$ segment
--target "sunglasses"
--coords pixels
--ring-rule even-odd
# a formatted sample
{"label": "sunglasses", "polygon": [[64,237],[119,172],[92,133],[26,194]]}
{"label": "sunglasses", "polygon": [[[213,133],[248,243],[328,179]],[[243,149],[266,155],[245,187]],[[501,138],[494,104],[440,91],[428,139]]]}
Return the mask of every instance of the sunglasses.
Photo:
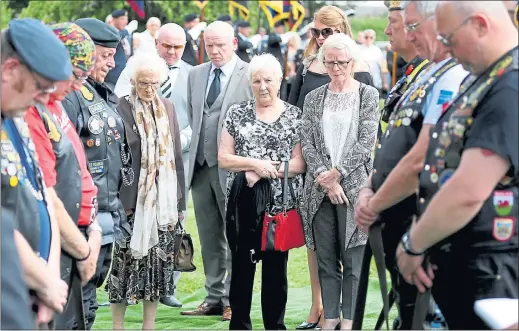
{"label": "sunglasses", "polygon": [[162,44],[161,42],[161,46],[169,51],[169,50],[173,49],[177,51],[180,50],[181,50],[186,46],[184,45],[172,45],[163,42]]}
{"label": "sunglasses", "polygon": [[325,39],[330,36],[334,34],[334,32],[340,32],[340,31],[332,29],[333,28],[325,28],[321,30],[320,30],[316,28],[311,28],[311,33],[313,37],[317,39],[318,38],[322,35]]}
{"label": "sunglasses", "polygon": [[457,32],[466,24],[471,20],[472,16],[471,16],[467,18],[456,28],[447,36],[444,37],[440,35],[437,35],[437,40],[438,40],[446,47],[451,47],[452,45],[452,39]]}

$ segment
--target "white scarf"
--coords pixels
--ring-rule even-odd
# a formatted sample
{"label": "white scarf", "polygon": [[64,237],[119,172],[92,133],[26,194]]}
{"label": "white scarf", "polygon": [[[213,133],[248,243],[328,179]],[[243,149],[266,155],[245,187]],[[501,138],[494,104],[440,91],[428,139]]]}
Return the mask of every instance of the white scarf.
{"label": "white scarf", "polygon": [[167,111],[157,95],[150,104],[143,104],[133,89],[128,99],[133,108],[133,113],[137,129],[141,139],[141,168],[139,177],[137,202],[135,212],[133,233],[130,244],[132,255],[135,259],[141,259],[148,255],[149,250],[159,243],[158,230],[166,231],[175,226],[178,220],[177,199],[177,178],[173,140],[171,136]]}

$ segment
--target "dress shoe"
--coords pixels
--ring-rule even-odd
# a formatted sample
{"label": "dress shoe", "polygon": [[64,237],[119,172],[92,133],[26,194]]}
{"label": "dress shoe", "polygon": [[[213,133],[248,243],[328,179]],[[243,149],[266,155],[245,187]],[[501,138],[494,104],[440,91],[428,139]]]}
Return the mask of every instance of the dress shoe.
{"label": "dress shoe", "polygon": [[223,308],[221,304],[209,304],[205,302],[204,302],[198,306],[195,310],[187,311],[183,311],[182,310],[181,315],[190,316],[207,316],[222,315],[223,311]]}
{"label": "dress shoe", "polygon": [[178,308],[182,307],[182,303],[177,299],[175,295],[171,295],[173,296],[167,296],[160,298],[159,302],[167,306],[171,307]]}
{"label": "dress shoe", "polygon": [[306,330],[315,329],[318,325],[320,321],[321,317],[321,315],[319,315],[318,320],[315,322],[306,322],[306,321],[302,323],[298,326],[295,328],[298,330]]}
{"label": "dress shoe", "polygon": [[232,311],[230,306],[225,306],[223,312],[222,317],[222,321],[230,321],[232,317]]}

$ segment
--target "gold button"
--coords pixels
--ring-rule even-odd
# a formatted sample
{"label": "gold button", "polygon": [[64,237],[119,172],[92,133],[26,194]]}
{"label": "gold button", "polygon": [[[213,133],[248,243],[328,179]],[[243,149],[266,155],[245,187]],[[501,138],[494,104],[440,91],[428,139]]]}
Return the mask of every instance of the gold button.
{"label": "gold button", "polygon": [[432,138],[436,139],[438,136],[438,135],[435,131],[432,135]]}
{"label": "gold button", "polygon": [[424,198],[420,198],[419,200],[420,204],[424,204],[425,201]]}
{"label": "gold button", "polygon": [[430,167],[427,163],[424,167],[424,170],[428,171],[430,168]]}

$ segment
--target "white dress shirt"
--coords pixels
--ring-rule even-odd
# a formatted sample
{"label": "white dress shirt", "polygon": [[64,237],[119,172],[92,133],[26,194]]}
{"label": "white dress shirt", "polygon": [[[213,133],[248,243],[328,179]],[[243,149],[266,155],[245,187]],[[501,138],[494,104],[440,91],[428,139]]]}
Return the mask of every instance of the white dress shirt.
{"label": "white dress shirt", "polygon": [[[224,90],[226,85],[230,79],[238,60],[238,56],[234,53],[232,59],[221,67],[220,68],[222,72],[221,73],[219,77],[220,77],[220,88],[221,86],[220,92]],[[206,90],[206,98],[209,91],[211,85],[215,77],[214,71],[217,67],[212,63],[211,65],[211,69]]]}

